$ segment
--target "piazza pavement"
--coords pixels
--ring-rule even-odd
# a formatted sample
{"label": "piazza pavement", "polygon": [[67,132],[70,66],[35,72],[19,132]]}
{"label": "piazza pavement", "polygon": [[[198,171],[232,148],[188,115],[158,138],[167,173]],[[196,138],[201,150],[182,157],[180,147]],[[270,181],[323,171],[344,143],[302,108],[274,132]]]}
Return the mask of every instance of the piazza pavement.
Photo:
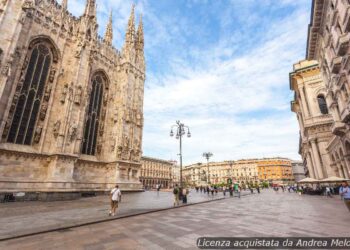
{"label": "piazza pavement", "polygon": [[[235,198],[218,199],[211,202],[203,203],[118,219],[89,225],[66,229],[0,242],[0,249],[85,249],[89,250],[98,249],[196,249],[196,238],[204,236],[243,237],[247,236],[255,237],[319,236],[330,236],[345,237],[349,235],[350,213],[338,197],[328,198],[321,196],[300,196],[294,193],[282,192],[276,193],[271,190],[263,190],[262,194],[247,195],[239,199]],[[168,199],[169,194],[161,193],[158,201]],[[204,199],[203,195],[193,193],[191,198],[198,197]],[[143,193],[147,195],[154,195],[154,193]],[[103,213],[107,212],[104,207]],[[40,212],[45,216],[45,212]]]}

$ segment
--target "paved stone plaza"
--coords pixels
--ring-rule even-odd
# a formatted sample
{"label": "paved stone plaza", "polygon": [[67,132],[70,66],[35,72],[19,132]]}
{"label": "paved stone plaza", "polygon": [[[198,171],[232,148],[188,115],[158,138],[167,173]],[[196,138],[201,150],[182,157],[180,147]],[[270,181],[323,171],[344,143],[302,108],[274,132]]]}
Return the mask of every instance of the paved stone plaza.
{"label": "paved stone plaza", "polygon": [[[99,196],[90,198],[83,198],[78,200],[68,201],[44,202],[28,202],[6,203],[0,204],[0,240],[6,238],[31,233],[55,229],[63,227],[79,225],[85,223],[109,219],[112,218],[107,216],[110,204],[108,196]],[[123,195],[121,205],[116,217],[148,212],[154,210],[165,209],[173,206],[173,196],[171,192],[165,192],[145,191],[147,192],[129,193]],[[189,195],[188,204],[209,201],[215,199],[219,199],[223,198],[222,193],[212,196],[192,190]],[[248,194],[251,192],[245,191],[244,195]]]}
{"label": "paved stone plaza", "polygon": [[201,236],[325,236],[349,236],[350,214],[338,197],[330,198],[315,196],[299,196],[293,193],[275,193],[271,190],[266,190],[261,194],[250,195],[240,198],[226,199],[195,205],[121,219],[28,237],[0,242],[0,248],[5,249],[153,249],[196,249],[196,239]]}

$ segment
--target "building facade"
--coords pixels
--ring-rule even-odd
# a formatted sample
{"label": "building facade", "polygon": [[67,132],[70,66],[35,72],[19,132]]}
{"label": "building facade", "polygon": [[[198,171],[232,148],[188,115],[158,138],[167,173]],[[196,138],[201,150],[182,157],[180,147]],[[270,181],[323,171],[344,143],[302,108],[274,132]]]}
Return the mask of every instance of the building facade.
{"label": "building facade", "polygon": [[67,9],[67,0],[62,0],[60,5],[54,0],[46,1],[30,0],[0,1],[0,171],[0,192],[58,192],[105,191],[118,183],[123,190],[141,190],[139,176],[141,167],[143,118],[143,104],[145,73],[143,27],[141,19],[136,31],[135,25],[134,8],[129,19],[123,47],[120,52],[113,47],[112,15],[109,21],[104,38],[99,37],[95,0],[87,0],[84,14],[79,17],[72,16]]}
{"label": "building facade", "polygon": [[[214,184],[232,183],[247,184],[258,184],[262,181],[280,183],[288,183],[294,181],[292,169],[292,161],[284,158],[265,158],[263,159],[244,159],[235,161],[213,162],[208,164],[200,163],[193,164],[185,167],[183,171],[184,179],[185,182],[190,185],[206,185],[209,183]],[[208,175],[210,181],[208,182]]]}
{"label": "building facade", "polygon": [[[325,87],[324,95],[327,108],[332,117],[331,131],[332,137],[326,142],[326,150],[330,159],[329,163],[320,163],[324,166],[323,171],[315,172],[316,178],[323,178],[333,175],[346,178],[350,178],[350,132],[349,128],[350,116],[350,87],[349,83],[350,57],[350,2],[346,0],[312,0],[312,6],[311,21],[309,26],[306,56],[307,61],[316,60],[321,73],[321,78]],[[310,166],[313,159],[307,160],[308,169],[313,169]],[[316,158],[313,167],[319,165]]]}
{"label": "building facade", "polygon": [[305,171],[306,169],[303,162],[301,161],[293,161],[292,164],[292,170],[295,182],[297,182],[307,177],[306,176],[305,174],[307,172]]}
{"label": "building facade", "polygon": [[168,188],[172,187],[172,180],[173,166],[174,166],[173,162],[169,161],[162,160],[154,158],[146,157],[142,157],[141,160],[142,165],[141,170],[140,177],[140,181],[146,189],[151,188],[155,188],[157,184],[162,186],[160,187],[162,188]]}
{"label": "building facade", "polygon": [[333,136],[332,131],[333,118],[329,112],[326,102],[326,96],[327,92],[326,87],[323,81],[318,62],[313,60],[312,61],[304,60],[293,65],[293,72],[290,73],[290,87],[294,92],[294,99],[291,104],[292,111],[296,113],[300,129],[299,152],[301,154],[304,164],[308,167],[307,175],[316,179],[322,179],[335,174],[330,164],[330,155],[327,149],[329,143]]}
{"label": "building facade", "polygon": [[266,159],[261,159],[257,160],[259,179],[261,181],[278,184],[278,183],[282,184],[286,184],[294,181],[294,179],[292,167],[292,160],[284,158],[264,158]]}

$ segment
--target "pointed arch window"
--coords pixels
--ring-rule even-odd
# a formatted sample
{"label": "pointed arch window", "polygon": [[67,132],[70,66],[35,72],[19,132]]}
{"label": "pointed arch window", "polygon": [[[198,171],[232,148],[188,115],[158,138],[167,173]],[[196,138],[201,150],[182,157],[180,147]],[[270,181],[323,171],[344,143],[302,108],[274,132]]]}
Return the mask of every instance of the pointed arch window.
{"label": "pointed arch window", "polygon": [[92,77],[92,81],[91,86],[92,86],[88,108],[85,124],[84,132],[84,136],[82,148],[82,153],[89,155],[95,155],[96,149],[99,151],[97,147],[98,136],[103,134],[103,122],[105,114],[106,96],[107,79],[103,73],[97,73]]}
{"label": "pointed arch window", "polygon": [[57,56],[52,45],[45,41],[36,40],[31,43],[23,67],[23,72],[16,87],[16,91],[13,98],[8,118],[3,135],[7,142],[16,144],[31,145],[40,141],[43,120],[45,119],[49,99],[51,91],[51,85],[54,79],[55,70],[52,69],[52,65],[57,62]]}
{"label": "pointed arch window", "polygon": [[323,95],[319,95],[317,98],[320,111],[323,114],[328,114],[328,110],[326,101],[324,96]]}

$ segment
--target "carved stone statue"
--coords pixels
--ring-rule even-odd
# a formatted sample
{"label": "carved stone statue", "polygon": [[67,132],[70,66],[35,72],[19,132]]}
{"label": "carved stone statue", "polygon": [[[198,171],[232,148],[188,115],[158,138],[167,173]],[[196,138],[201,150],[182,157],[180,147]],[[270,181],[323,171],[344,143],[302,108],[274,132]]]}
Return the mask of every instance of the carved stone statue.
{"label": "carved stone statue", "polygon": [[60,103],[65,103],[68,92],[68,84],[65,84],[62,91],[60,101],[62,102]]}
{"label": "carved stone statue", "polygon": [[136,125],[138,126],[142,126],[142,113],[141,112],[137,112],[136,117]]}
{"label": "carved stone statue", "polygon": [[60,125],[61,127],[61,121],[59,120],[55,122],[53,128],[53,134],[55,138],[59,135]]}
{"label": "carved stone statue", "polygon": [[118,146],[117,153],[117,158],[120,159],[122,158],[122,154],[123,148],[122,146]]}
{"label": "carved stone statue", "polygon": [[78,125],[74,124],[70,126],[69,131],[69,137],[71,143],[76,137],[77,135],[77,126]]}
{"label": "carved stone statue", "polygon": [[35,131],[34,139],[34,143],[39,143],[40,141],[42,131],[42,127],[40,126],[38,126]]}
{"label": "carved stone statue", "polygon": [[74,103],[80,105],[82,96],[82,86],[80,85],[76,88],[76,92],[74,96]]}
{"label": "carved stone statue", "polygon": [[1,73],[5,76],[9,76],[11,73],[11,69],[10,71],[11,66],[11,62],[8,61],[3,67],[1,71]]}

